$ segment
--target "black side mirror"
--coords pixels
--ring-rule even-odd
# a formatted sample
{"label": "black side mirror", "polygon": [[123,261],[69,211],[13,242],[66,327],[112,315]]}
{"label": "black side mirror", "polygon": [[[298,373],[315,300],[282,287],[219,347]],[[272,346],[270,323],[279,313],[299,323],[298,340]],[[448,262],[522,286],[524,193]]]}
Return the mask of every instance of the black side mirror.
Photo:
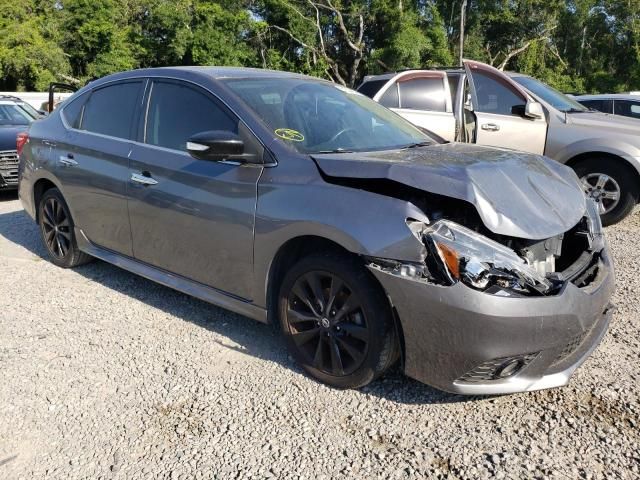
{"label": "black side mirror", "polygon": [[214,161],[222,161],[226,160],[244,163],[255,163],[255,155],[244,153],[245,147],[243,140],[235,133],[228,131],[220,131],[216,130],[201,132],[194,135],[187,141],[187,150],[195,159]]}

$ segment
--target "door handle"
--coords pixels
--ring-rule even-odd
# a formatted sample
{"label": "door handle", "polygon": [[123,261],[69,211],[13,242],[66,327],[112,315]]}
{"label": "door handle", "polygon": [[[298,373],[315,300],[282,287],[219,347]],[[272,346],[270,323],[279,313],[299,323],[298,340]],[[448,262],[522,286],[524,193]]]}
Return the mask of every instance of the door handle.
{"label": "door handle", "polygon": [[500,130],[500,126],[492,123],[486,123],[488,124],[484,124],[481,126],[482,130],[495,132]]}
{"label": "door handle", "polygon": [[66,155],[61,155],[59,158],[59,162],[62,166],[69,167],[78,165],[78,162],[74,160],[74,155],[70,153],[65,156]]}
{"label": "door handle", "polygon": [[131,177],[131,181],[137,183],[147,186],[150,186],[158,184],[158,183],[159,182],[152,178],[149,174],[145,175],[144,174],[132,173]]}

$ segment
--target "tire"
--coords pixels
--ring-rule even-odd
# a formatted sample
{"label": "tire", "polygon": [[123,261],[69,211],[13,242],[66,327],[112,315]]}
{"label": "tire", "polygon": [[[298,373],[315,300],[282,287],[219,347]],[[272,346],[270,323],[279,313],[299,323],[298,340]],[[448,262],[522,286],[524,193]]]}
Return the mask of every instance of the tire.
{"label": "tire", "polygon": [[51,188],[42,195],[38,207],[38,221],[41,237],[51,262],[62,268],[72,268],[86,263],[92,260],[91,256],[79,250],[75,237],[73,220],[69,209],[60,191],[56,188]]}
{"label": "tire", "polygon": [[585,193],[595,198],[600,194],[596,186],[600,178],[608,177],[606,189],[611,190],[605,194],[609,195],[616,188],[619,192],[618,199],[616,204],[606,198],[597,198],[601,212],[601,218],[603,225],[607,226],[617,223],[626,217],[633,209],[637,203],[639,187],[637,181],[637,173],[629,166],[609,157],[592,157],[581,161],[573,166],[585,189]]}
{"label": "tire", "polygon": [[[278,301],[279,318],[281,330],[291,354],[311,376],[324,383],[337,388],[358,388],[366,385],[384,373],[399,358],[399,348],[390,305],[383,290],[372,275],[354,257],[333,253],[307,255],[286,273],[281,286]],[[318,306],[318,298],[323,305]],[[333,294],[334,287],[338,294]]]}

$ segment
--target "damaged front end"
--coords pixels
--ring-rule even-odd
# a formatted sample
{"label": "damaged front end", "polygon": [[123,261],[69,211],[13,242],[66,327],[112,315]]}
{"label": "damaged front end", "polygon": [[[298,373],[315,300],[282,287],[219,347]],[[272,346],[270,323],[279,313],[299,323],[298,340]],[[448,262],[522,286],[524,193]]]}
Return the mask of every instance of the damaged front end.
{"label": "damaged front end", "polygon": [[460,282],[472,289],[499,296],[547,296],[559,293],[567,281],[573,281],[580,286],[585,286],[596,276],[598,259],[604,247],[602,227],[595,203],[588,200],[585,216],[570,230],[562,234],[543,240],[530,240],[482,233],[445,218],[428,224],[410,219],[406,222],[412,232],[424,245],[427,253],[424,263],[406,263],[385,259],[369,259],[369,267],[414,280],[446,286]]}

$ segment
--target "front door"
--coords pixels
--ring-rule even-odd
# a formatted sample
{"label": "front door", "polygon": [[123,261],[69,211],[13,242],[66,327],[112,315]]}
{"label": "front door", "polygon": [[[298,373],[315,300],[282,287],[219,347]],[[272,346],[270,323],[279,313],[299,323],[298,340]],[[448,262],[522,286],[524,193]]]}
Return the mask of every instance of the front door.
{"label": "front door", "polygon": [[[227,130],[244,136],[246,145],[253,144],[249,134],[236,117],[208,92],[190,84],[169,80],[153,80],[144,103],[146,114],[141,120],[140,134],[131,154],[129,186],[129,205],[134,257],[143,262],[245,299],[251,299],[253,259],[253,232],[258,180],[262,171],[262,165],[239,165],[195,159],[186,152],[186,141],[196,133],[214,130]],[[257,148],[254,136],[253,145],[247,148]]]}
{"label": "front door", "polygon": [[129,171],[129,156],[132,146],[131,140],[142,96],[144,82],[139,80],[111,84],[86,93],[64,106],[61,114],[68,128],[65,133],[52,148],[51,157],[55,173],[64,187],[64,194],[76,224],[92,243],[124,255],[132,256],[130,223],[127,208],[127,183]]}
{"label": "front door", "polygon": [[477,62],[466,61],[465,66],[471,86],[472,93],[473,113],[475,117],[475,142],[479,144],[525,151],[537,154],[543,154],[546,141],[547,123],[545,118],[528,118],[524,115],[525,107],[530,98],[526,92],[508,77],[496,69]]}

